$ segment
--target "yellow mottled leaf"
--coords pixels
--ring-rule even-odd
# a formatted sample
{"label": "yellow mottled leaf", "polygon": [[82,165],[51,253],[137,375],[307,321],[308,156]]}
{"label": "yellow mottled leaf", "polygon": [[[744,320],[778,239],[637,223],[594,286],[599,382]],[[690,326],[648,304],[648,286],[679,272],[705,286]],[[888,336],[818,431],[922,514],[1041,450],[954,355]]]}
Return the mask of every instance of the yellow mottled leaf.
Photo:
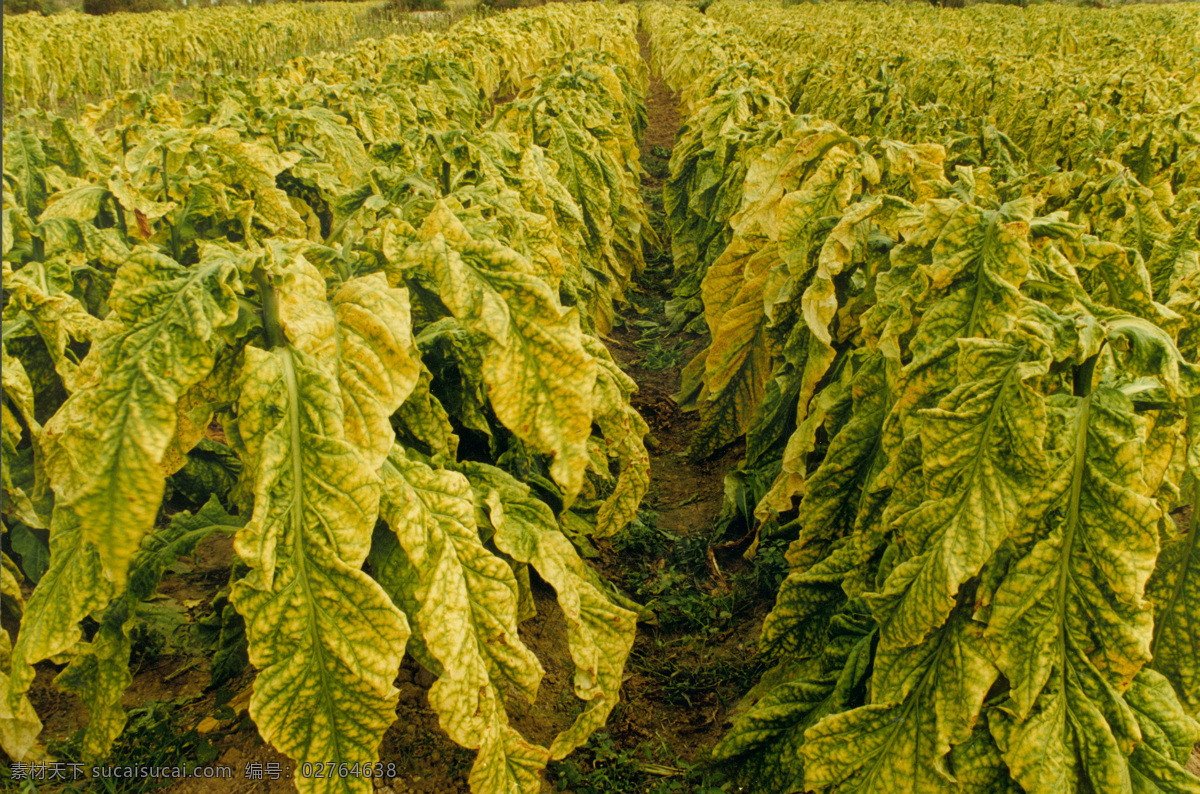
{"label": "yellow mottled leaf", "polygon": [[958,387],[939,402],[938,407],[919,412],[926,500],[899,518],[893,529],[905,536],[909,557],[892,570],[880,593],[869,598],[881,627],[881,647],[898,648],[917,644],[942,623],[954,605],[961,584],[977,574],[1002,541],[1016,530],[1023,508],[1044,483],[1043,443],[1046,419],[1040,396],[1024,381],[1041,375],[1037,361],[1025,364],[1026,348],[995,341],[959,340]]}
{"label": "yellow mottled leaf", "polygon": [[445,204],[440,201],[421,229],[425,242],[410,246],[403,254],[403,268],[411,271],[440,297],[453,316],[470,328],[483,333],[488,341],[483,350],[483,377],[494,412],[503,424],[537,451],[552,456],[551,474],[563,488],[568,505],[581,488],[587,463],[587,442],[592,422],[591,400],[596,376],[596,362],[584,352],[577,312],[562,308],[555,294],[544,281],[530,273],[531,265],[513,251],[491,240],[474,240]]}
{"label": "yellow mottled leaf", "polygon": [[188,269],[161,255],[145,251],[133,255],[119,271],[109,299],[113,310],[95,334],[92,347],[79,372],[79,388],[47,423],[41,437],[47,472],[60,503],[77,513],[83,537],[98,548],[108,577],[119,584],[125,579],[127,565],[143,535],[151,528],[161,503],[165,478],[160,465],[175,433],[177,401],[212,369],[219,340],[216,332],[235,321],[240,283],[236,270],[228,262],[200,263]]}
{"label": "yellow mottled leaf", "polygon": [[833,787],[854,792],[908,792],[912,794],[950,791],[952,783],[945,759],[952,746],[968,739],[985,696],[997,674],[985,651],[981,626],[970,621],[961,608],[936,639],[915,649],[876,655],[872,703],[827,717],[805,732],[805,786],[814,789]]}
{"label": "yellow mottled leaf", "polygon": [[[27,731],[41,728],[31,728],[25,695],[35,676],[34,664],[73,649],[81,636],[79,622],[88,614],[104,606],[113,593],[113,588],[105,577],[96,548],[84,535],[78,517],[67,507],[57,506],[53,514],[50,539],[50,567],[43,575],[26,605],[19,634],[12,651],[12,669],[5,679],[7,688],[5,703],[0,705],[14,722],[4,729],[14,731],[13,736],[31,738]],[[17,744],[17,757],[29,748]]]}
{"label": "yellow mottled leaf", "polygon": [[496,546],[519,562],[529,563],[554,589],[567,622],[567,639],[575,666],[574,693],[585,705],[571,727],[559,734],[550,747],[550,758],[560,759],[585,742],[591,733],[603,725],[617,701],[623,667],[631,649],[637,615],[619,606],[597,585],[597,579],[558,528],[557,522],[547,506],[530,495],[528,488],[500,470],[485,464],[468,463],[462,466],[485,507],[487,519],[494,529]]}
{"label": "yellow mottled leaf", "polygon": [[[629,396],[637,386],[612,360],[606,348],[592,337],[584,337],[585,348],[597,361],[597,376],[593,397],[594,420],[602,433],[606,456],[619,462],[620,468],[611,492],[598,507],[594,532],[597,537],[609,536],[619,531],[633,519],[649,487],[650,475],[650,459],[643,440],[649,428],[641,416],[629,403]],[[607,475],[607,464],[602,471]]]}
{"label": "yellow mottled leaf", "polygon": [[1129,771],[1125,758],[1141,738],[1135,717],[1120,695],[1150,658],[1151,611],[1142,595],[1157,553],[1158,507],[1141,494],[1140,441],[1144,428],[1125,397],[1103,387],[1085,399],[1066,398],[1058,409],[1069,423],[1071,443],[1037,495],[1026,503],[1028,512],[1048,518],[1044,536],[1012,568],[994,597],[988,634],[996,650],[996,663],[1011,683],[1010,708],[998,714],[993,730],[1014,778],[1030,792],[1075,791],[1086,781],[1095,790],[1130,791]]}
{"label": "yellow mottled leaf", "polygon": [[536,771],[549,759],[545,749],[526,743],[509,726],[501,692],[512,687],[534,702],[543,672],[539,662],[518,636],[519,591],[511,567],[484,547],[478,533],[473,493],[467,479],[457,471],[435,471],[422,463],[406,459],[396,446],[382,470],[384,500],[383,513],[399,544],[384,544],[379,556],[378,577],[390,590],[402,590],[397,600],[411,607],[413,630],[436,665],[438,678],[429,691],[429,701],[450,738],[460,745],[480,750],[470,778],[506,777],[501,771],[520,760],[507,757],[513,748],[525,747],[537,762],[531,772],[534,786],[513,776],[497,791],[538,791]]}
{"label": "yellow mottled leaf", "polygon": [[[254,442],[247,445],[246,470],[255,495],[252,519],[236,536],[236,549],[251,571],[235,585],[230,598],[245,619],[251,661],[258,669],[250,711],[264,738],[298,762],[368,763],[376,760],[382,734],[393,721],[398,692],[392,685],[409,634],[406,621],[379,584],[361,570],[378,514],[379,481],[356,448],[346,441],[338,381],[327,365],[294,348],[282,347],[269,352],[248,348],[239,403],[238,434]],[[336,778],[300,779],[301,791],[370,791],[366,778]]]}
{"label": "yellow mottled leaf", "polygon": [[101,321],[89,314],[83,304],[65,289],[69,281],[69,269],[62,261],[46,263],[32,263],[13,273],[10,269],[5,271],[4,288],[10,297],[5,316],[17,316],[19,311],[26,313],[41,336],[55,363],[55,368],[68,391],[74,391],[79,377],[78,368],[67,350],[73,341],[90,342],[101,325]]}

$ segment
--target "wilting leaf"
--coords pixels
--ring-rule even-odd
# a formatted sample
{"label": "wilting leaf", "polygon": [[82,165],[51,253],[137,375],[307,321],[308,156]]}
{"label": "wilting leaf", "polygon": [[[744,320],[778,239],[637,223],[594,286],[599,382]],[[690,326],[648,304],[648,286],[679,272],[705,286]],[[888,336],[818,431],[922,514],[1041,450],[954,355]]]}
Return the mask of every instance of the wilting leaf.
{"label": "wilting leaf", "polygon": [[175,405],[183,394],[211,371],[220,341],[216,331],[237,320],[238,275],[230,263],[221,261],[186,268],[161,255],[143,251],[132,256],[119,271],[109,299],[113,310],[98,330],[79,374],[80,387],[45,426],[41,439],[47,472],[61,505],[70,507],[79,517],[81,533],[100,552],[107,577],[122,585],[130,558],[153,523],[162,499],[165,479],[161,464],[175,431]]}

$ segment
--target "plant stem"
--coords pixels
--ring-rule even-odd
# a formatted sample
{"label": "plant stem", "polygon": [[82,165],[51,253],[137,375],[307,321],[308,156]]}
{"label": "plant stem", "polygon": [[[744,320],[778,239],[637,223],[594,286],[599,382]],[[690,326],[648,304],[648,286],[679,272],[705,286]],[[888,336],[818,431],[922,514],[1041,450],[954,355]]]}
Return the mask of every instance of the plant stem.
{"label": "plant stem", "polygon": [[1095,369],[1101,350],[1094,354],[1080,365],[1074,367],[1074,396],[1081,397],[1086,397],[1090,395],[1092,390],[1092,383]]}
{"label": "plant stem", "polygon": [[283,331],[279,313],[279,305],[274,286],[261,267],[256,267],[253,272],[254,277],[258,287],[261,303],[261,317],[266,338],[269,349],[286,345],[286,337]]}

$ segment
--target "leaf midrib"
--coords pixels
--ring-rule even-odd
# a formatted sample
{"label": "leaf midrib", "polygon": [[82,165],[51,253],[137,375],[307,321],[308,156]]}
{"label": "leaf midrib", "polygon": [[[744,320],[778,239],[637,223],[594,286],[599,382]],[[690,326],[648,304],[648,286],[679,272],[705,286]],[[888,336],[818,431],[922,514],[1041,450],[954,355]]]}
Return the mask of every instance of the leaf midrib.
{"label": "leaf midrib", "polygon": [[[332,717],[337,711],[331,697],[331,688],[322,646],[318,639],[320,633],[316,621],[316,603],[311,582],[309,578],[306,551],[304,547],[303,534],[305,507],[304,490],[301,486],[303,471],[303,457],[301,453],[300,408],[299,388],[292,347],[282,347],[283,354],[281,358],[284,382],[286,391],[291,447],[293,485],[294,493],[289,515],[292,533],[292,558],[297,569],[297,578],[304,592],[314,665],[317,674],[320,697],[324,702],[326,713]],[[345,758],[341,745],[340,734],[332,720],[329,733],[333,746],[333,758],[328,760],[340,762]]]}

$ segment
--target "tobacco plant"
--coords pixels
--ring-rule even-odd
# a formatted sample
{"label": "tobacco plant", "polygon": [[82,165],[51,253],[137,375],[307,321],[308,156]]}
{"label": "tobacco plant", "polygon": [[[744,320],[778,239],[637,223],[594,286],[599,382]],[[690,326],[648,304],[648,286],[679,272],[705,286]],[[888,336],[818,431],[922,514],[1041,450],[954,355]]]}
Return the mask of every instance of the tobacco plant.
{"label": "tobacco plant", "polygon": [[[301,790],[366,790],[383,734],[396,718],[395,674],[406,651],[437,676],[429,700],[450,738],[478,752],[469,777],[473,791],[537,791],[542,767],[583,743],[614,707],[637,613],[583,563],[573,542],[616,531],[632,518],[647,485],[646,427],[628,402],[634,387],[592,335],[599,304],[576,301],[577,264],[566,256],[582,199],[558,162],[587,143],[539,146],[529,126],[480,129],[493,91],[525,89],[535,98],[562,68],[541,57],[586,44],[598,48],[574,67],[607,74],[607,85],[584,84],[582,101],[557,111],[574,126],[586,112],[597,136],[632,142],[637,119],[614,108],[602,125],[594,116],[602,90],[635,108],[644,85],[630,59],[634,12],[618,12],[617,32],[593,10],[548,9],[464,26],[444,37],[367,43],[345,55],[298,60],[259,81],[209,80],[192,105],[166,95],[125,94],[131,114],[106,133],[89,127],[119,106],[111,101],[77,123],[50,116],[48,138],[25,128],[6,136],[4,208],[4,524],[49,533],[50,565],[22,604],[18,568],[4,556],[4,594],[23,608],[19,633],[0,658],[0,742],[14,760],[33,752],[41,725],[26,695],[40,660],[68,663],[55,681],[90,708],[81,750],[89,761],[102,759],[126,723],[120,699],[129,685],[130,621],[138,603],[153,594],[166,564],[214,532],[233,535],[237,558],[220,624],[219,659],[236,657],[240,637],[256,672],[249,711],[263,737],[297,762],[332,762],[337,775],[293,776]],[[508,721],[510,698],[536,701],[544,668],[520,635],[519,624],[533,615],[532,575],[553,587],[566,622],[579,713],[547,747],[528,741]],[[168,486],[215,437],[228,446],[234,487],[166,522]],[[620,206],[637,205],[635,150],[617,164]],[[388,54],[387,72],[368,83],[360,73]],[[640,247],[636,224],[621,244]]]}
{"label": "tobacco plant", "polygon": [[[718,240],[699,287],[712,344],[686,368],[683,394],[701,415],[691,454],[703,458],[745,434],[746,460],[726,478],[731,509],[758,518],[758,538],[790,538],[790,572],[763,627],[761,653],[776,664],[744,701],[712,757],[759,791],[1197,791],[1200,781],[1183,769],[1200,730],[1196,715],[1196,532],[1181,533],[1168,511],[1195,501],[1200,449],[1197,426],[1195,194],[1162,187],[1187,173],[1187,155],[1167,166],[1156,192],[1143,187],[1126,166],[1096,154],[1080,169],[1032,177],[1020,152],[975,149],[988,166],[969,165],[971,150],[918,137],[908,142],[865,137],[878,130],[785,116],[767,128],[777,137],[706,165],[738,206],[719,214],[696,206],[677,229],[713,223]],[[649,6],[644,13],[657,48],[693,36],[708,43],[686,69],[695,103],[689,122],[738,141],[735,127],[705,120],[724,94],[792,56],[761,49],[747,58],[742,33],[677,10]],[[711,153],[699,147],[672,165],[681,180]],[[750,106],[768,106],[776,89],[760,82]],[[913,120],[901,103],[889,117],[896,126]],[[843,87],[838,99],[850,106],[862,96]]]}

